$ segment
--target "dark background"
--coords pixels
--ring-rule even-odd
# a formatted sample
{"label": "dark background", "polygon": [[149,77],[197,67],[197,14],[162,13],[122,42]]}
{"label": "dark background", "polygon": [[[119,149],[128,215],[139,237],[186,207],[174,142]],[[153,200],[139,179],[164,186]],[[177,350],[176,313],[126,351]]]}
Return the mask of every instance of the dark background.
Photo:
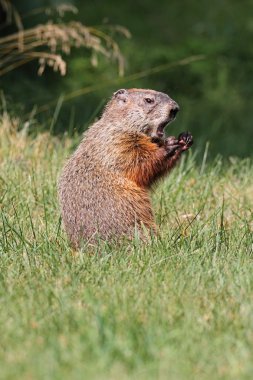
{"label": "dark background", "polygon": [[[167,93],[180,104],[181,111],[168,133],[176,135],[183,130],[191,131],[195,139],[195,146],[200,152],[204,150],[206,143],[210,142],[210,156],[216,155],[245,157],[252,155],[253,121],[253,0],[222,0],[204,1],[190,0],[182,1],[174,0],[168,1],[134,0],[122,1],[110,0],[104,1],[100,0],[84,1],[72,1],[79,11],[78,15],[67,15],[64,20],[76,19],[87,25],[104,26],[111,24],[119,24],[125,26],[132,34],[131,39],[112,34],[119,44],[126,61],[125,80],[119,79],[117,65],[99,56],[98,67],[92,67],[90,60],[90,51],[83,49],[73,50],[70,56],[64,57],[68,64],[67,76],[63,77],[47,68],[42,78],[37,75],[38,63],[34,62],[0,77],[1,86],[9,108],[13,112],[23,117],[35,107],[48,105],[48,109],[35,115],[43,126],[49,126],[57,101],[61,94],[69,95],[74,91],[90,85],[96,85],[98,89],[83,96],[77,96],[63,103],[61,110],[53,131],[58,134],[70,129],[81,133],[93,118],[98,115],[106,101],[116,89],[124,87],[135,87],[150,88]],[[184,65],[177,64],[135,80],[126,80],[129,75],[151,69],[161,65],[168,65],[194,55],[204,55],[204,59]],[[34,8],[61,3],[55,1],[12,1],[22,16]],[[28,27],[47,21],[48,16],[41,14],[36,16],[23,18],[24,26]],[[9,33],[12,27],[0,30],[1,35]]]}

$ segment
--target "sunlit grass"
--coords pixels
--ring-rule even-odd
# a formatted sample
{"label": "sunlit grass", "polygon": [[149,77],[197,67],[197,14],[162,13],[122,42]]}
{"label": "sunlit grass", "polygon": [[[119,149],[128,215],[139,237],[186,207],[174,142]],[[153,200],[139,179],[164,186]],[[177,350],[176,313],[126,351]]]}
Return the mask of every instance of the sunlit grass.
{"label": "sunlit grass", "polygon": [[253,217],[252,213],[253,191],[253,169],[251,160],[232,160],[226,164],[219,158],[210,164],[197,165],[190,155],[153,194],[153,201],[161,236],[146,246],[137,242],[119,247],[107,245],[95,249],[85,248],[79,252],[72,252],[61,226],[56,191],[57,176],[65,159],[71,152],[73,142],[67,137],[60,139],[46,133],[34,138],[28,136],[27,131],[5,113],[0,122],[0,214],[1,219],[0,266],[0,379],[7,379],[155,379],[251,379],[253,371],[253,269],[252,265],[253,247]]}

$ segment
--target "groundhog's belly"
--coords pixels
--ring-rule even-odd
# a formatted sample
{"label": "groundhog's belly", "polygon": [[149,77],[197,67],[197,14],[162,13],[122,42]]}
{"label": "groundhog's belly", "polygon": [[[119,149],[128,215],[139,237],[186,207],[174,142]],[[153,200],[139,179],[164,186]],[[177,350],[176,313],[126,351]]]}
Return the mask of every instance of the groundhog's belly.
{"label": "groundhog's belly", "polygon": [[96,175],[90,171],[84,171],[82,174],[79,169],[79,176],[73,175],[68,176],[64,175],[64,186],[60,186],[60,199],[62,210],[63,222],[67,233],[73,245],[78,246],[81,240],[101,238],[106,239],[125,235],[132,236],[136,227],[140,229],[142,225],[148,228],[152,228],[154,224],[150,201],[148,195],[144,189],[138,187],[131,181],[120,177],[113,173],[98,172],[96,169]]}

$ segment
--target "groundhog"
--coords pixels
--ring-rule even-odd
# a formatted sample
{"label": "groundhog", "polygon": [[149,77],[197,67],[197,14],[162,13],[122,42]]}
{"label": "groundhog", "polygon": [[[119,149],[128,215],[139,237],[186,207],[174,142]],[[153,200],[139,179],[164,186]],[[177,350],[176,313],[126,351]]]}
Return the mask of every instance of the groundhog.
{"label": "groundhog", "polygon": [[85,133],[80,145],[66,164],[59,179],[58,190],[63,222],[67,234],[74,248],[78,248],[84,242],[95,242],[99,239],[106,240],[113,240],[125,236],[132,239],[136,234],[145,239],[146,235],[156,231],[155,223],[150,200],[149,191],[154,183],[172,169],[180,157],[182,152],[187,150],[194,143],[191,134],[187,132],[181,133],[178,138],[172,137],[165,138],[164,130],[167,124],[173,120],[179,110],[179,105],[166,94],[152,90],[138,89],[121,89],[114,93],[104,110],[100,119],[93,124]]}

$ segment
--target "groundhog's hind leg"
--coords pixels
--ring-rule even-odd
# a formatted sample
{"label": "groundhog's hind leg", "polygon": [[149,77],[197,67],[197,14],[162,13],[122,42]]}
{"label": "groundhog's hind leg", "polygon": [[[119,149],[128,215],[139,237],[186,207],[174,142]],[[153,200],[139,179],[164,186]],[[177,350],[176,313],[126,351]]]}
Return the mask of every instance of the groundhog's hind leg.
{"label": "groundhog's hind leg", "polygon": [[129,181],[125,183],[115,183],[113,184],[111,193],[104,197],[103,208],[103,212],[101,212],[101,206],[98,222],[98,234],[103,238],[118,238],[122,236],[126,236],[132,239],[136,234],[141,238],[146,238],[150,231],[155,231],[155,224],[150,201],[148,194],[144,189],[139,188]]}

